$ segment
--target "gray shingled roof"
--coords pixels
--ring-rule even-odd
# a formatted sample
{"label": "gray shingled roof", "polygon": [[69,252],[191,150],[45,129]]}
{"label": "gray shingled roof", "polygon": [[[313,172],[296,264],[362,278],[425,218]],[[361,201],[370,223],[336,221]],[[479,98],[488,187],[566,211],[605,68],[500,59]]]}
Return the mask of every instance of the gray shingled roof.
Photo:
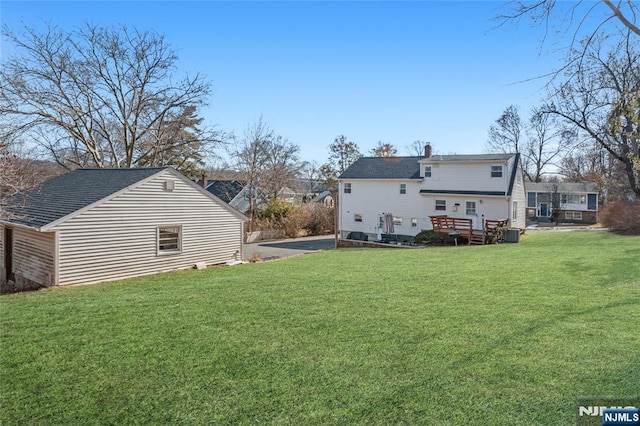
{"label": "gray shingled roof", "polygon": [[135,169],[79,169],[66,174],[55,177],[44,182],[39,189],[26,193],[7,198],[3,203],[6,210],[15,216],[10,222],[25,225],[30,227],[39,228],[53,222],[134,184],[167,168],[137,168]]}
{"label": "gray shingled roof", "polygon": [[216,180],[210,182],[205,189],[228,204],[241,192],[245,185],[245,183],[240,181],[234,180]]}
{"label": "gray shingled roof", "polygon": [[340,175],[338,179],[420,179],[420,164],[417,162],[425,157],[416,156],[414,157],[362,157],[355,162]]}
{"label": "gray shingled roof", "polygon": [[[343,174],[338,177],[341,179],[421,179],[419,160],[427,160],[427,158],[422,156],[414,157],[364,157],[359,159],[350,166]],[[517,154],[477,154],[475,155],[434,155],[428,158],[430,163],[447,162],[500,161],[505,161],[510,159]]]}

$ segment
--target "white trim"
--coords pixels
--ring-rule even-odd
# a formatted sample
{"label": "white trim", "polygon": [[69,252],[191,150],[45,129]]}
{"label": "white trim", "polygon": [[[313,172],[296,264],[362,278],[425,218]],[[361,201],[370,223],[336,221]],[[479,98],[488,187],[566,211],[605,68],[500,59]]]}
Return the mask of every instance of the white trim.
{"label": "white trim", "polygon": [[15,227],[30,230],[34,230],[40,232],[42,232],[42,228],[35,227],[13,222],[9,220],[0,220],[0,224],[7,226]]}
{"label": "white trim", "polygon": [[[182,245],[183,239],[183,226],[178,224],[164,224],[156,226],[156,256],[167,256],[172,255],[181,254],[183,249]],[[160,228],[178,228],[177,245],[177,249],[167,250],[160,250]]]}
{"label": "white trim", "polygon": [[54,268],[53,285],[55,286],[59,285],[59,268],[60,264],[59,241],[60,236],[59,235],[59,231],[54,231],[54,260],[53,258]]}

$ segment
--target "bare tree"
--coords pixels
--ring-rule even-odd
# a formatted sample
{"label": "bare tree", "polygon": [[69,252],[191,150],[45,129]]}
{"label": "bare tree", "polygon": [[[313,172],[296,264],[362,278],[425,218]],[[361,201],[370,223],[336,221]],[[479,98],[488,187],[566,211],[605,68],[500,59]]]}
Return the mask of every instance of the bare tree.
{"label": "bare tree", "polygon": [[513,153],[519,153],[523,152],[523,142],[524,126],[519,114],[518,107],[514,105],[509,105],[503,112],[497,120],[490,126],[487,144],[487,149],[492,152]]}
{"label": "bare tree", "polygon": [[397,155],[397,149],[390,143],[384,143],[380,140],[375,148],[371,149],[371,155],[379,157],[393,157]]}
{"label": "bare tree", "polygon": [[613,39],[601,36],[583,42],[583,48],[573,53],[581,57],[581,61],[575,61],[565,72],[565,82],[555,85],[551,96],[551,100],[545,109],[579,130],[585,138],[593,140],[623,167],[627,182],[626,190],[640,201],[640,104],[639,98],[640,82],[640,48],[630,37]]}
{"label": "bare tree", "polygon": [[[248,214],[250,219],[254,217],[257,208],[256,201],[262,198],[266,199],[276,197],[279,190],[298,174],[300,166],[298,157],[299,147],[291,143],[274,132],[260,117],[256,122],[248,126],[238,147],[232,155],[235,160],[235,168],[240,174],[247,187]],[[251,230],[251,223],[248,228]]]}
{"label": "bare tree", "polygon": [[425,147],[429,142],[424,141],[420,140],[415,140],[410,144],[405,146],[405,152],[410,156],[424,156],[425,152]]}
{"label": "bare tree", "polygon": [[[23,169],[26,163],[20,160],[17,155],[10,151],[7,144],[0,143],[0,200],[6,197],[23,192],[33,187],[35,183],[32,178],[31,174],[27,173]],[[2,218],[2,210],[0,210],[0,218]]]}
{"label": "bare tree", "polygon": [[8,197],[35,189],[43,181],[59,173],[55,167],[50,167],[54,164],[35,160],[28,158],[21,148],[20,144],[13,142],[10,144],[6,142],[0,142],[0,220],[10,219],[15,216],[3,208],[4,202]]}
{"label": "bare tree", "polygon": [[[501,22],[529,18],[536,24],[542,24],[547,31],[552,27],[559,26],[563,32],[574,31],[574,36],[584,24],[589,16],[599,10],[604,11],[604,15],[599,21],[596,28],[592,30],[591,37],[607,22],[615,20],[634,33],[640,36],[640,28],[637,21],[640,10],[640,4],[634,0],[619,0],[615,2],[608,0],[603,0],[596,2],[580,0],[571,2],[561,2],[557,0],[546,0],[528,1],[517,0],[507,2],[506,11],[496,18]],[[557,25],[552,22],[555,17],[558,21]]]}
{"label": "bare tree", "polygon": [[232,154],[235,160],[235,169],[239,172],[247,186],[247,196],[248,208],[247,213],[250,219],[248,231],[251,231],[251,222],[256,212],[256,201],[260,185],[261,172],[264,168],[267,161],[269,143],[275,137],[273,132],[263,121],[261,116],[258,121],[252,125],[249,125],[245,131],[241,142],[236,151]]}
{"label": "bare tree", "polygon": [[262,172],[262,188],[268,195],[270,199],[278,197],[281,190],[288,186],[291,186],[291,182],[298,177],[303,165],[299,158],[299,146],[280,136],[276,136],[271,141],[268,147],[268,154],[266,159],[265,168]]}
{"label": "bare tree", "polygon": [[580,182],[584,181],[596,183],[600,187],[604,187],[605,177],[609,168],[606,152],[598,144],[592,143],[584,143],[577,149],[563,157],[560,164],[559,174],[563,176],[566,181],[571,182]]}
{"label": "bare tree", "polygon": [[534,108],[528,122],[524,123],[521,119],[517,107],[511,104],[502,114],[490,128],[486,151],[505,153],[520,153],[524,172],[528,180],[532,182],[541,182],[544,174],[548,171],[549,166],[554,165],[568,149],[573,140],[574,136],[572,132],[558,125],[552,116],[541,108]]}
{"label": "bare tree", "polygon": [[575,144],[576,132],[561,126],[556,122],[555,117],[547,113],[539,107],[533,109],[530,119],[527,134],[528,138],[524,154],[526,163],[528,167],[526,172],[530,181],[535,182],[541,182],[544,174],[548,171],[548,167],[556,165],[563,155],[568,152],[571,146]]}
{"label": "bare tree", "polygon": [[[167,134],[175,131],[176,120],[186,115],[192,118],[195,108],[204,104],[210,92],[209,83],[200,75],[176,79],[173,74],[178,57],[162,36],[154,32],[121,27],[112,29],[87,24],[71,32],[51,25],[42,33],[28,27],[21,33],[15,33],[5,26],[2,33],[15,47],[17,54],[5,60],[0,71],[0,120],[10,124],[9,134],[47,134],[46,140],[37,139],[59,163],[69,168],[83,166],[106,167],[129,167],[152,164],[167,141]],[[184,145],[193,141],[183,140],[178,143]]]}
{"label": "bare tree", "polygon": [[551,43],[560,46],[554,50],[567,53],[563,63],[556,69],[543,76],[537,76],[532,78],[549,78],[549,83],[561,77],[564,71],[569,68],[575,68],[575,63],[583,60],[592,43],[599,44],[598,38],[608,35],[622,36],[621,39],[635,39],[636,44],[640,37],[640,30],[638,19],[640,12],[640,4],[635,0],[622,0],[614,1],[606,0],[592,1],[578,0],[574,1],[542,0],[529,1],[525,0],[510,0],[505,3],[504,12],[495,18],[502,25],[508,22],[518,22],[522,19],[529,19],[534,26],[544,28],[545,33],[541,41],[541,45]]}
{"label": "bare tree", "polygon": [[210,152],[214,146],[225,144],[224,140],[227,136],[222,132],[200,127],[204,119],[197,116],[195,107],[189,106],[167,115],[164,120],[158,122],[149,139],[141,142],[136,149],[137,165],[143,167],[171,166],[192,178],[201,175],[204,165],[205,155]]}
{"label": "bare tree", "polygon": [[324,177],[324,181],[331,190],[335,192],[337,189],[337,178],[354,162],[362,156],[362,155],[357,144],[351,141],[347,141],[347,138],[343,135],[339,135],[329,147],[330,154],[327,162],[321,166],[321,170]]}
{"label": "bare tree", "polygon": [[560,219],[560,215],[564,206],[562,194],[559,189],[560,180],[554,177],[548,182],[548,191],[550,195],[551,213],[551,221],[557,225],[558,225]]}
{"label": "bare tree", "polygon": [[304,192],[314,193],[321,189],[323,183],[322,180],[322,173],[320,165],[314,161],[309,162],[303,162],[300,176],[306,183],[304,188]]}

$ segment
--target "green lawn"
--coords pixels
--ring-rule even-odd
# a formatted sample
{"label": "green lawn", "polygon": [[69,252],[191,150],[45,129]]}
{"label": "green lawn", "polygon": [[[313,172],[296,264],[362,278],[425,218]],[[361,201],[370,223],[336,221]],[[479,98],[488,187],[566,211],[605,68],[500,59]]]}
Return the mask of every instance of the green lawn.
{"label": "green lawn", "polygon": [[575,423],[579,396],[631,397],[640,395],[640,237],[622,237],[602,232],[525,234],[519,244],[431,248],[419,250],[369,249],[340,249],[273,262],[175,273],[99,285],[58,289],[0,297],[0,424],[392,424],[563,425]]}

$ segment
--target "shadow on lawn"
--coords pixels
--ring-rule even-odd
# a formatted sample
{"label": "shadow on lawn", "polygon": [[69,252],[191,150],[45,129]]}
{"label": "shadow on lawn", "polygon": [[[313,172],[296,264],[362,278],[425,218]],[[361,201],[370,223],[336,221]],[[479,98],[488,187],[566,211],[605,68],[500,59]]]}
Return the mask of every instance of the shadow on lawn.
{"label": "shadow on lawn", "polygon": [[[562,314],[556,315],[549,314],[541,318],[522,330],[513,332],[479,346],[472,352],[453,363],[451,367],[458,368],[463,368],[474,362],[480,362],[492,357],[494,352],[505,347],[510,347],[520,341],[519,336],[532,336],[561,322],[577,317],[626,306],[631,306],[638,305],[638,301],[631,299],[620,300],[599,306],[595,306],[581,311],[566,312]],[[630,328],[633,323],[630,322]],[[640,362],[636,366],[640,366]]]}

